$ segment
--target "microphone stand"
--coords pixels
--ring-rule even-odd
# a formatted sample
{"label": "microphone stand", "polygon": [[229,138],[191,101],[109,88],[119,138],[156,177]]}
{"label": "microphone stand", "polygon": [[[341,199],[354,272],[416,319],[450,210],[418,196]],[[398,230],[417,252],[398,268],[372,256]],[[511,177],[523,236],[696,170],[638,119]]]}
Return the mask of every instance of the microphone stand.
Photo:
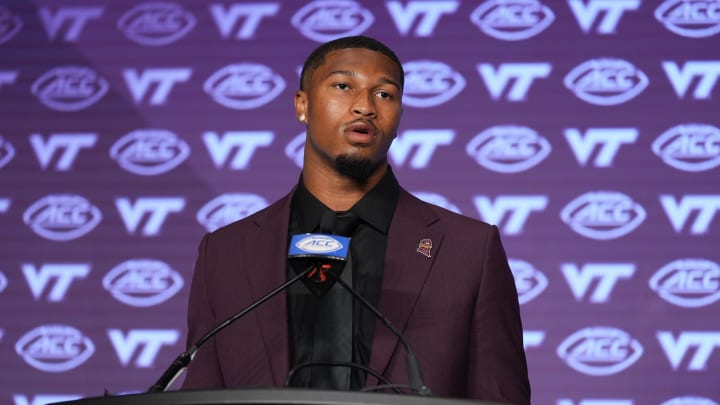
{"label": "microphone stand", "polygon": [[220,324],[207,333],[194,344],[184,352],[179,355],[155,383],[148,389],[147,393],[162,392],[167,390],[193,359],[197,351],[207,340],[232,323],[265,302],[305,276],[313,270],[313,266],[310,267],[273,290],[266,294],[258,300],[254,302]]}

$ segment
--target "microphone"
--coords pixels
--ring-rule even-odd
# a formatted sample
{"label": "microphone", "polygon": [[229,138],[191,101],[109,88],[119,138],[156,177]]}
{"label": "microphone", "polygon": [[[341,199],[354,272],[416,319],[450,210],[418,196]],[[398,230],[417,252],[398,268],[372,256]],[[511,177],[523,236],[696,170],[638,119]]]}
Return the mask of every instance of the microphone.
{"label": "microphone", "polygon": [[[317,283],[331,285],[336,281],[365,307],[389,329],[401,342],[406,352],[406,367],[410,388],[419,395],[427,396],[431,395],[431,391],[425,383],[422,371],[418,360],[411,348],[409,343],[402,333],[376,308],[349,285],[340,278],[340,273],[344,269],[351,239],[336,235],[331,236],[346,241],[346,245],[342,247],[343,259],[339,266],[332,266],[322,265],[320,272],[324,271],[324,276],[313,280]],[[335,215],[331,212],[327,212],[321,217],[320,232],[327,232],[335,227]],[[302,368],[321,365],[334,365],[326,362],[306,362],[295,366],[290,370],[286,382],[286,386],[294,374]],[[320,251],[312,256],[307,254],[290,256],[297,258],[335,259],[333,255]],[[398,385],[388,384],[385,378],[378,378],[379,373],[373,371],[369,373],[388,385],[383,387],[396,388]],[[334,364],[335,366],[342,365],[355,368],[364,368],[354,363]],[[312,242],[318,245],[324,246],[323,240],[313,236]],[[317,294],[315,286],[305,281],[305,285]],[[321,293],[326,292],[330,287],[326,287]],[[328,283],[327,275],[333,283]],[[293,252],[292,248],[295,243],[291,243],[291,253]],[[328,243],[328,250],[331,248]],[[320,235],[326,237],[330,235]]]}
{"label": "microphone", "polygon": [[[314,271],[318,274],[318,278],[326,277],[330,270],[340,272],[347,258],[349,250],[349,238],[336,235],[317,234],[292,235],[288,256],[289,258],[312,259],[311,265],[287,281],[230,317],[208,332],[189,348],[175,359],[156,382],[148,389],[147,393],[161,392],[166,391],[187,367],[194,358],[200,347],[208,340],[228,326],[279,293],[285,290],[300,279],[306,279]],[[326,262],[319,271],[314,264],[319,258]],[[327,221],[324,225],[328,226]]]}

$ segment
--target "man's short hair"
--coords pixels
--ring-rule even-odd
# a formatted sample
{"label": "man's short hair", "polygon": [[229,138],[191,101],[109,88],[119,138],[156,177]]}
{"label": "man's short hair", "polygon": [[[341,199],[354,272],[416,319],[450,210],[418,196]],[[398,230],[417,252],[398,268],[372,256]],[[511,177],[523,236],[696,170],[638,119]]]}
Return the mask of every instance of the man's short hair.
{"label": "man's short hair", "polygon": [[357,48],[366,49],[381,53],[391,59],[397,66],[401,74],[400,81],[401,92],[404,84],[404,74],[402,64],[394,52],[387,46],[378,40],[365,36],[350,36],[336,39],[321,45],[310,54],[304,63],[300,79],[300,90],[305,90],[314,71],[324,63],[326,55],[332,51],[344,49]]}

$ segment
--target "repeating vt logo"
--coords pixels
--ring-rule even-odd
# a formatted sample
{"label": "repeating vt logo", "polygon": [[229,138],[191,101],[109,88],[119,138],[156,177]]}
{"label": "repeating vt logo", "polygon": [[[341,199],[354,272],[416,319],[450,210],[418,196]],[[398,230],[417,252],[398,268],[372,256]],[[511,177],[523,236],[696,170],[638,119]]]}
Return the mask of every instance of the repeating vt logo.
{"label": "repeating vt logo", "polygon": [[414,107],[424,108],[438,106],[450,100],[462,91],[466,83],[464,77],[450,66],[441,62],[426,60],[413,61],[403,64],[403,69],[405,72],[405,80],[403,104]]}
{"label": "repeating vt logo", "polygon": [[73,327],[64,325],[44,325],[35,328],[24,335],[16,342],[15,351],[27,364],[39,370],[47,372],[64,372],[76,368],[85,362],[95,352],[95,347],[92,341],[80,331]]}
{"label": "repeating vt logo", "polygon": [[538,0],[488,0],[477,7],[470,15],[471,22],[486,34],[500,40],[513,41],[524,40],[537,35],[546,29],[554,20],[555,16],[551,9]]}
{"label": "repeating vt logo", "polygon": [[86,148],[91,148],[95,145],[98,135],[94,133],[83,133],[61,134],[49,134],[47,142],[41,134],[30,134],[30,142],[41,166],[45,170],[49,168],[54,156],[60,154],[54,167],[54,171],[67,171],[71,169],[81,149]]}
{"label": "repeating vt logo", "polygon": [[188,144],[171,131],[162,129],[139,129],[126,134],[113,144],[110,150],[110,157],[117,161],[120,167],[131,173],[144,176],[151,176],[169,172],[181,164],[191,154]]}
{"label": "repeating vt logo", "polygon": [[286,156],[287,157],[294,162],[297,167],[302,169],[303,165],[304,157],[304,149],[306,138],[306,132],[302,132],[293,138],[286,146],[284,151]]}
{"label": "repeating vt logo", "polygon": [[192,68],[186,67],[181,67],[177,68],[151,68],[145,69],[141,72],[135,69],[123,69],[123,76],[135,102],[139,104],[147,97],[149,105],[163,105],[167,104],[167,100],[170,93],[175,84],[188,81],[192,74]]}
{"label": "repeating vt logo", "polygon": [[83,395],[63,394],[39,394],[29,397],[23,394],[13,394],[14,405],[44,405],[59,402],[73,401],[81,398]]}
{"label": "repeating vt logo", "polygon": [[7,165],[11,161],[15,155],[15,149],[11,143],[0,134],[0,169]]}
{"label": "repeating vt logo", "polygon": [[16,15],[10,12],[7,8],[0,6],[0,44],[7,42],[15,36],[19,32],[23,25],[22,20]]}
{"label": "repeating vt logo", "polygon": [[687,364],[687,371],[702,371],[707,369],[707,364],[715,348],[720,348],[720,332],[712,331],[680,331],[676,339],[671,331],[657,331],[656,336],[668,359],[673,369],[678,371],[684,358],[690,354],[690,358]]}
{"label": "repeating vt logo", "polygon": [[481,219],[492,224],[500,224],[503,219],[507,218],[502,229],[503,234],[508,235],[514,235],[521,234],[530,214],[534,211],[542,211],[546,208],[549,198],[545,195],[514,195],[516,196],[502,195],[497,197],[494,202],[490,197],[482,195],[476,195],[473,200]]}
{"label": "repeating vt logo", "polygon": [[588,128],[584,133],[576,128],[567,128],[564,132],[565,137],[569,144],[579,164],[585,166],[589,163],[591,155],[597,148],[597,153],[592,163],[594,167],[611,167],[616,156],[620,148],[623,144],[631,144],[635,143],[639,134],[637,128]]}
{"label": "repeating vt logo", "polygon": [[146,220],[139,233],[143,236],[156,236],[160,234],[161,229],[169,214],[181,212],[185,206],[185,197],[140,197],[133,203],[128,197],[115,198],[115,204],[121,216],[127,230],[129,234],[133,234],[137,231],[144,219]]}
{"label": "repeating vt logo", "polygon": [[103,278],[103,287],[117,300],[127,305],[138,307],[147,307],[160,304],[166,301],[176,294],[183,286],[184,282],[182,277],[166,263],[158,260],[148,259],[131,259],[119,264],[109,271]]}
{"label": "repeating vt logo", "polygon": [[561,218],[572,230],[581,235],[592,239],[603,240],[615,239],[628,234],[637,228],[646,218],[646,212],[642,206],[623,193],[610,191],[596,191],[583,194],[566,205],[561,212]]}
{"label": "repeating vt logo", "polygon": [[420,19],[414,31],[414,35],[420,37],[428,37],[432,35],[439,21],[443,14],[451,14],[455,12],[459,6],[460,1],[450,0],[416,1],[410,0],[405,6],[399,1],[387,1],[386,6],[401,35],[406,36],[410,33],[412,26],[416,19]]}
{"label": "repeating vt logo", "polygon": [[544,291],[548,284],[548,279],[542,272],[538,270],[530,263],[526,261],[515,259],[509,259],[508,262],[513,275],[518,294],[519,305],[522,305],[529,302],[538,296]]}
{"label": "repeating vt logo", "polygon": [[149,368],[153,367],[160,350],[164,345],[173,345],[178,341],[179,333],[176,329],[130,329],[126,336],[121,329],[109,329],[107,332],[120,361],[126,368],[130,363],[135,353],[139,351],[133,365],[138,368]]}
{"label": "repeating vt logo", "polygon": [[60,7],[54,13],[50,7],[42,7],[37,11],[50,40],[54,40],[58,35],[62,27],[66,25],[67,29],[62,39],[68,42],[77,42],[87,22],[92,19],[97,19],[101,17],[104,11],[104,7],[71,6]]}
{"label": "repeating vt logo", "polygon": [[582,399],[576,402],[571,399],[566,398],[562,398],[557,400],[556,405],[633,405],[635,402],[631,399],[598,399],[594,398],[590,399]]}
{"label": "repeating vt logo", "polygon": [[569,366],[579,372],[593,376],[605,376],[618,373],[626,369],[636,362],[643,354],[643,346],[625,331],[610,327],[589,327],[580,330],[566,338],[557,349],[557,354]]}
{"label": "repeating vt logo", "polygon": [[711,125],[691,123],[676,126],[667,130],[652,143],[652,151],[667,164],[677,169],[692,172],[710,170],[720,165],[720,129]]}
{"label": "repeating vt logo", "polygon": [[409,159],[409,166],[413,169],[423,169],[429,166],[430,160],[439,146],[450,145],[454,139],[456,133],[451,129],[436,129],[434,130],[406,130],[396,137],[389,150],[389,154],[393,162],[399,166],[403,166]]}
{"label": "repeating vt logo", "polygon": [[270,68],[262,64],[246,63],[227,65],[217,71],[206,80],[203,86],[204,91],[216,102],[228,108],[243,110],[258,108],[270,102],[278,96],[286,87],[285,80]]}
{"label": "repeating vt logo", "polygon": [[82,263],[51,263],[43,264],[37,269],[35,265],[25,262],[22,266],[22,272],[27,282],[36,301],[40,299],[45,291],[47,290],[46,298],[48,302],[63,302],[71,285],[76,279],[82,279],[86,278],[90,271],[90,265]]}
{"label": "repeating vt logo", "polygon": [[656,292],[661,298],[668,302],[678,306],[692,308],[710,305],[720,300],[720,266],[716,263],[709,260],[688,258],[673,261],[660,268],[649,280],[650,288]]}
{"label": "repeating vt logo", "polygon": [[[0,70],[0,88],[1,88],[6,84],[10,85],[14,83],[17,79],[19,72],[18,70]],[[1,20],[0,22],[0,26],[2,24]]]}
{"label": "repeating vt logo", "polygon": [[77,66],[62,66],[52,69],[41,76],[31,85],[31,91],[45,106],[58,111],[78,111],[89,107],[101,99],[109,89],[109,82],[90,68]]}
{"label": "repeating vt logo", "polygon": [[44,405],[59,402],[73,401],[81,398],[83,395],[63,394],[39,394],[29,397],[23,394],[13,394],[14,405]]}
{"label": "repeating vt logo", "polygon": [[564,85],[579,98],[591,104],[605,106],[622,104],[632,99],[641,93],[649,85],[649,80],[645,73],[630,63],[622,59],[606,58],[599,58],[586,61],[571,70],[564,79]]}
{"label": "repeating vt logo", "polygon": [[210,4],[209,9],[222,38],[229,38],[232,34],[235,27],[239,24],[235,35],[235,39],[242,40],[252,39],[254,36],[263,18],[275,16],[278,12],[280,8],[280,3],[256,3],[246,4],[236,3],[231,5],[230,4],[226,10],[224,4]]}
{"label": "repeating vt logo", "polygon": [[589,263],[585,264],[580,267],[573,263],[563,263],[561,267],[562,272],[571,289],[576,301],[581,302],[591,289],[591,286],[596,279],[597,282],[589,295],[589,301],[592,303],[604,303],[609,302],[612,291],[620,279],[629,279],[635,274],[636,266],[632,263]]}
{"label": "repeating vt logo", "polygon": [[102,220],[102,213],[98,208],[85,198],[78,195],[57,194],[44,197],[34,203],[25,210],[23,217],[24,223],[40,236],[47,239],[57,241],[67,241],[79,238],[93,230]]}
{"label": "repeating vt logo", "polygon": [[678,201],[671,195],[660,195],[660,201],[676,233],[680,233],[693,215],[694,219],[689,230],[690,234],[699,235],[708,233],[710,224],[713,220],[717,212],[720,211],[720,195],[683,195]]}
{"label": "repeating vt logo", "polygon": [[545,336],[545,331],[523,330],[523,346],[525,350],[532,347],[539,347],[543,343]]}
{"label": "repeating vt logo", "polygon": [[196,216],[197,221],[206,228],[208,232],[212,232],[221,227],[246,217],[268,206],[267,200],[259,195],[247,193],[226,193],[215,198],[204,205],[198,212]]}
{"label": "repeating vt logo", "polygon": [[500,63],[496,69],[491,63],[481,63],[477,65],[477,69],[480,75],[487,87],[493,100],[498,100],[502,98],[505,91],[507,88],[507,93],[505,97],[509,102],[518,102],[525,101],[531,86],[535,79],[540,79],[547,78],[550,74],[552,70],[552,64],[543,62],[541,63]]}
{"label": "repeating vt logo", "polygon": [[177,4],[166,2],[146,2],[138,5],[125,13],[117,22],[117,28],[124,33],[127,38],[141,45],[152,46],[160,46],[169,44],[182,38],[193,29],[196,23],[196,19],[194,15]]}
{"label": "repeating vt logo", "polygon": [[258,148],[263,147],[267,147],[271,145],[275,136],[272,131],[229,131],[225,132],[221,135],[213,131],[207,131],[203,133],[203,140],[205,144],[216,168],[220,169],[227,167],[232,170],[244,170],[249,167],[250,161]]}
{"label": "repeating vt logo", "polygon": [[720,32],[720,5],[717,1],[707,0],[667,0],[658,7],[655,11],[655,18],[669,30],[676,34],[687,37],[694,38],[700,38],[712,36]]}
{"label": "repeating vt logo", "polygon": [[701,397],[689,396],[684,396],[682,397],[676,397],[662,403],[661,405],[718,405],[718,403],[710,399]]}
{"label": "repeating vt logo", "polygon": [[412,192],[413,195],[419,199],[434,205],[441,207],[459,214],[461,214],[460,209],[453,203],[444,196],[440,194],[432,192],[416,191],[418,192]]}
{"label": "repeating vt logo", "polygon": [[502,125],[488,128],[474,137],[466,146],[466,152],[478,164],[490,170],[501,173],[516,173],[528,170],[537,165],[547,157],[552,149],[551,144],[534,130],[528,127],[511,125]]}
{"label": "repeating vt logo", "polygon": [[[8,284],[8,280],[4,273],[0,271],[0,294],[4,291]],[[2,337],[2,330],[0,330],[0,340]]]}
{"label": "repeating vt logo", "polygon": [[306,5],[297,11],[291,19],[291,23],[301,34],[310,39],[319,42],[326,42],[344,36],[360,35],[374,23],[374,15],[355,1],[343,0],[317,0]]}
{"label": "repeating vt logo", "polygon": [[720,61],[687,61],[681,68],[677,62],[671,61],[663,61],[662,66],[678,98],[683,99],[689,90],[691,86],[695,86],[692,96],[693,100],[710,99],[714,88],[720,77]]}
{"label": "repeating vt logo", "polygon": [[9,209],[11,205],[12,201],[10,198],[6,198],[0,197],[0,214],[8,212]]}
{"label": "repeating vt logo", "polygon": [[589,33],[595,22],[599,19],[596,29],[597,34],[615,34],[620,20],[625,11],[635,11],[641,6],[641,0],[591,0],[586,4],[585,0],[568,0],[568,4],[581,27],[584,33]]}

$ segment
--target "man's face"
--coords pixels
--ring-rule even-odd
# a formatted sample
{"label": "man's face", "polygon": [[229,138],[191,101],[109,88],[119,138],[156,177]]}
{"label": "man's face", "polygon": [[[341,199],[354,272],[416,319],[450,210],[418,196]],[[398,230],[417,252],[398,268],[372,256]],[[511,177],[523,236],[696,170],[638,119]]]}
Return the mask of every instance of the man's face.
{"label": "man's face", "polygon": [[305,169],[335,167],[339,157],[341,161],[359,162],[374,169],[386,161],[389,147],[396,134],[402,111],[401,99],[402,91],[400,87],[402,72],[394,62],[383,54],[363,48],[350,48],[328,52],[323,64],[314,71],[305,90],[298,91],[294,99],[297,117],[304,116],[307,127],[307,138],[305,150]]}

